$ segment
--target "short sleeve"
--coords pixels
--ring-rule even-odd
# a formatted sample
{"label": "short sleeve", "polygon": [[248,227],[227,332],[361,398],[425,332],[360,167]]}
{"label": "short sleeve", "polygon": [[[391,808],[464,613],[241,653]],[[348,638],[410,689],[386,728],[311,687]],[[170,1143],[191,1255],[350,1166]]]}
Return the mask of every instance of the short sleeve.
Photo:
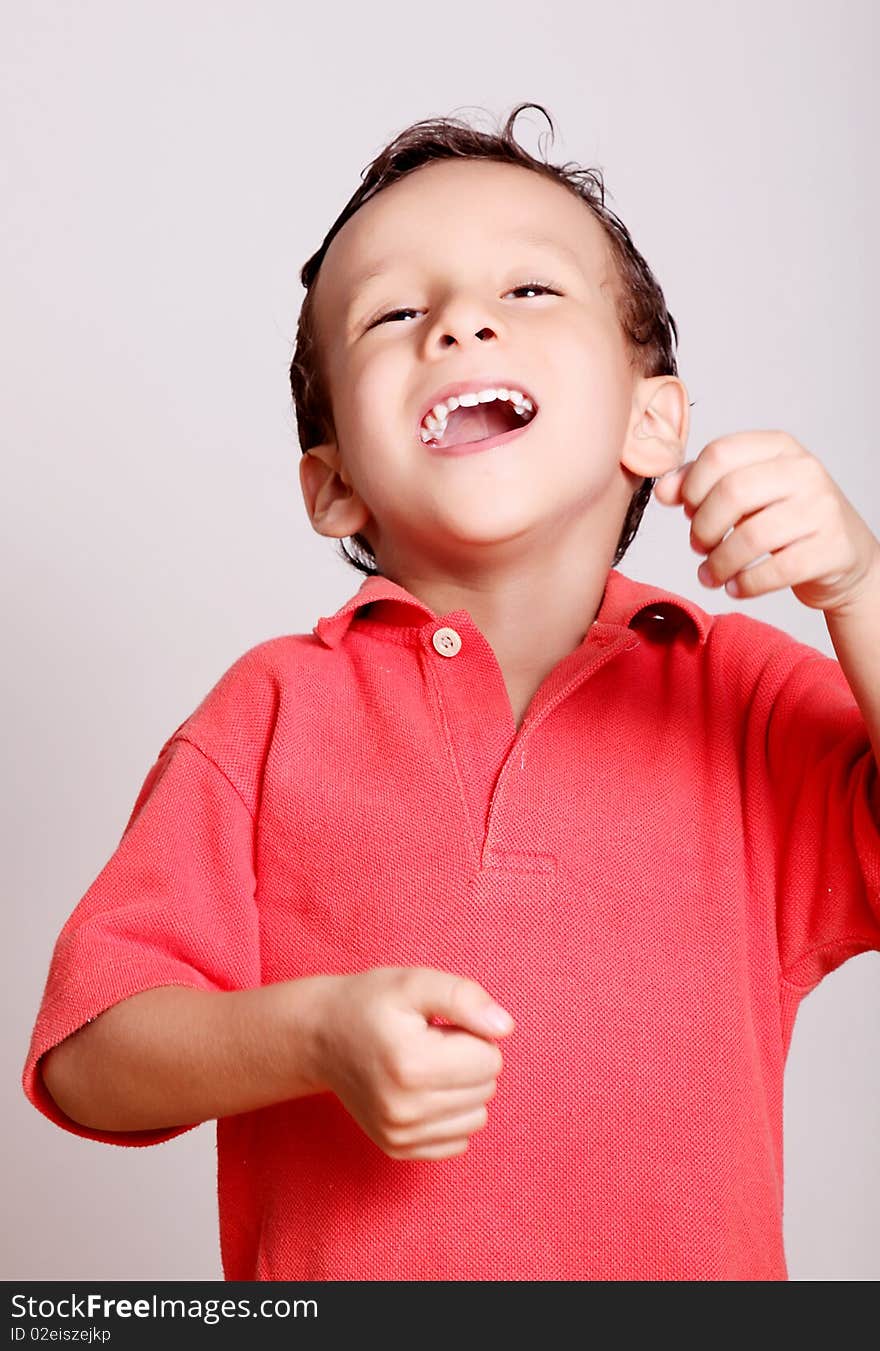
{"label": "short sleeve", "polygon": [[166,1141],[193,1128],[197,1123],[160,1130],[104,1132],[75,1123],[60,1110],[41,1079],[40,1058],[58,1043],[111,1006],[136,993],[164,985],[179,985],[211,991],[231,991],[260,985],[259,936],[255,893],[253,816],[232,782],[197,746],[175,733],[166,743],[146,777],[118,847],[70,915],[57,938],[23,1073],[24,1092],[33,1105],[54,1123],[85,1138],[121,1145],[148,1145]]}
{"label": "short sleeve", "polygon": [[768,856],[775,870],[776,910],[780,977],[801,998],[852,955],[880,948],[880,778],[865,720],[838,661],[786,636],[771,652],[754,689],[744,749],[747,786],[746,828],[758,861]]}

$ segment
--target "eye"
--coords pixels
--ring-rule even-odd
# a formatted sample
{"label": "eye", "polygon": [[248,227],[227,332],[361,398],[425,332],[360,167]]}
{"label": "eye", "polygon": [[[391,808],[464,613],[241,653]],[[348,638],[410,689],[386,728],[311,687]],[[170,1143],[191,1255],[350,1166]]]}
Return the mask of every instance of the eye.
{"label": "eye", "polygon": [[538,291],[547,294],[552,294],[559,295],[560,293],[548,285],[535,281],[530,281],[513,288],[510,294],[513,294],[519,291],[530,290]]}
{"label": "eye", "polygon": [[415,315],[417,311],[410,309],[400,309],[389,312],[377,318],[369,327],[373,327],[392,319],[400,315]]}
{"label": "eye", "polygon": [[[511,289],[507,294],[514,294],[521,291],[530,290],[546,294],[560,295],[561,293],[548,285],[537,281],[529,281]],[[372,328],[403,315],[417,315],[419,311],[407,308],[390,311],[378,317],[369,324],[367,328]]]}

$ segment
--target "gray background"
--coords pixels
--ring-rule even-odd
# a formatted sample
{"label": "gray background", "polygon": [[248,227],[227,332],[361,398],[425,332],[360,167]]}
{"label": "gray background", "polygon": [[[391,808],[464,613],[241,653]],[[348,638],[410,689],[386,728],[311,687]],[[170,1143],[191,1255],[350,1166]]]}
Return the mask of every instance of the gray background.
{"label": "gray background", "polygon": [[[359,172],[394,133],[423,116],[477,113],[485,127],[522,99],[546,104],[558,128],[550,157],[603,168],[609,197],[659,278],[680,331],[679,368],[693,401],[689,459],[710,439],[738,430],[783,427],[820,458],[877,535],[880,529],[875,363],[877,297],[877,9],[874,3],[589,3],[320,6],[192,0],[13,5],[6,0],[0,34],[0,174],[3,180],[2,333],[5,659],[0,667],[6,717],[3,848],[8,932],[2,1079],[6,1213],[4,1279],[220,1279],[213,1123],[153,1149],[122,1149],[70,1137],[32,1109],[19,1080],[54,941],[63,922],[116,847],[142,781],[164,740],[243,651],[270,636],[305,631],[356,591],[361,579],[308,524],[296,476],[299,453],[286,379],[302,292],[297,273],[359,181]],[[880,1278],[880,960],[868,952],[837,970],[801,1005],[786,1074],[786,1249],[792,1279]],[[742,602],[700,586],[684,513],[652,503],[620,570],[638,580],[655,580],[717,613],[739,606],[833,656],[823,617],[784,591]],[[534,152],[547,124],[533,111],[519,120],[518,135]]]}

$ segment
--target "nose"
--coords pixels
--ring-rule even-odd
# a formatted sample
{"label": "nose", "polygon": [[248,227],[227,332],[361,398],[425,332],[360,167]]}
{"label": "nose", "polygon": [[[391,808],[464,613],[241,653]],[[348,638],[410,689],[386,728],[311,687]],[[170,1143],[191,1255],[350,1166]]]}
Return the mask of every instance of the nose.
{"label": "nose", "polygon": [[[485,325],[475,333],[475,337],[482,341],[486,341],[496,336],[494,330],[490,327]],[[447,333],[442,336],[441,342],[443,346],[447,347],[459,340],[451,333]]]}
{"label": "nose", "polygon": [[468,344],[473,338],[485,342],[498,337],[497,326],[486,322],[485,306],[482,301],[460,296],[449,301],[437,314],[435,323],[428,328],[426,338],[428,350],[445,349],[457,344]]}

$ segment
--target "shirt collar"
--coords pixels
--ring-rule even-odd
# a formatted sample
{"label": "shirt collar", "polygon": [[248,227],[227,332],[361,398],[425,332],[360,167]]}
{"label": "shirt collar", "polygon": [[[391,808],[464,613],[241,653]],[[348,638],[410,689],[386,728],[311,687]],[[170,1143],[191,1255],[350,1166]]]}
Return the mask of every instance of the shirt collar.
{"label": "shirt collar", "polygon": [[[705,643],[714,618],[695,603],[669,590],[630,578],[611,567],[608,573],[604,595],[594,622],[618,628],[641,629],[646,624],[653,626],[662,619],[664,635],[678,632],[683,624],[691,624],[700,645]],[[382,623],[419,626],[430,620],[438,623],[444,617],[434,613],[427,604],[398,584],[383,576],[365,576],[359,590],[332,615],[321,617],[312,631],[327,647],[334,648],[341,642],[358,611],[369,604],[375,607],[371,614]]]}

